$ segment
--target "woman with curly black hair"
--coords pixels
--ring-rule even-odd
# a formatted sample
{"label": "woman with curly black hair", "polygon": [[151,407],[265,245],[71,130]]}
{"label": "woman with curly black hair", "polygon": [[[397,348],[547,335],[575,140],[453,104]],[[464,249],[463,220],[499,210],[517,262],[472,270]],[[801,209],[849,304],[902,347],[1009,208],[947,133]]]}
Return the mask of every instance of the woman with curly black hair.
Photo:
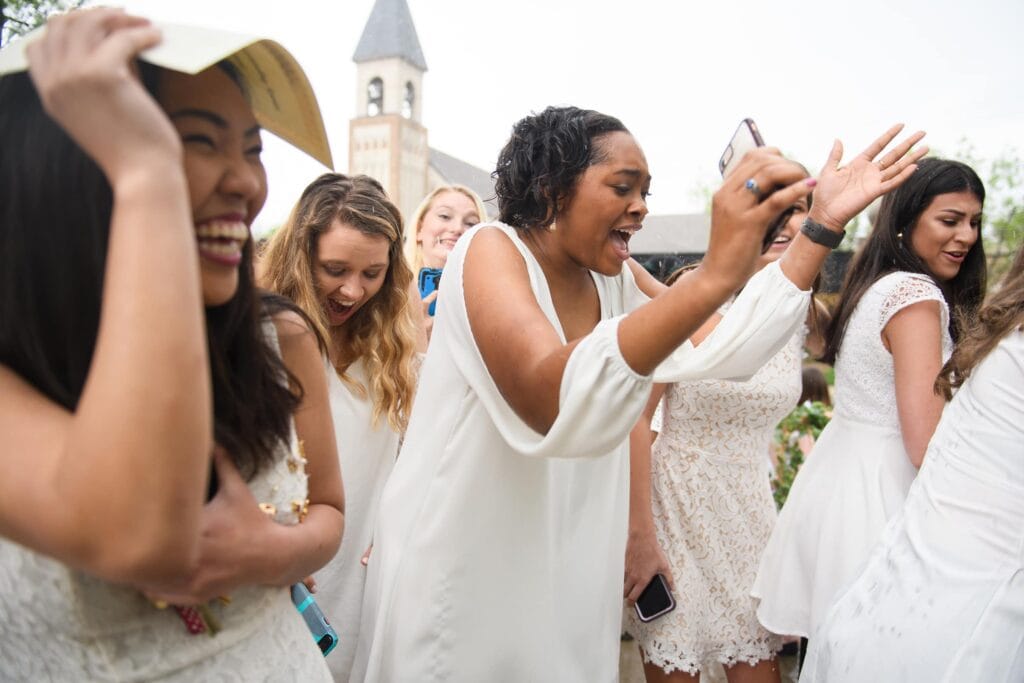
{"label": "woman with curly black hair", "polygon": [[[872,160],[898,131],[891,130],[845,168],[837,169],[841,148],[836,148],[819,183],[771,149],[750,153],[714,197],[710,246],[702,265],[664,292],[629,256],[629,240],[642,226],[651,179],[642,149],[619,120],[593,111],[560,106],[520,120],[501,154],[495,175],[501,220],[467,231],[448,259],[433,335],[401,455],[382,496],[353,680],[419,680],[429,671],[436,680],[515,680],[606,681],[616,679],[628,496],[627,436],[645,403],[656,368],[659,379],[747,376],[774,354],[804,318],[809,287],[829,249],[799,235],[782,261],[751,280],[714,333],[697,348],[683,342],[750,276],[767,225],[817,184],[814,220],[833,233],[877,195],[901,183],[913,170],[915,135],[874,164]],[[779,188],[765,197],[759,188]]]}

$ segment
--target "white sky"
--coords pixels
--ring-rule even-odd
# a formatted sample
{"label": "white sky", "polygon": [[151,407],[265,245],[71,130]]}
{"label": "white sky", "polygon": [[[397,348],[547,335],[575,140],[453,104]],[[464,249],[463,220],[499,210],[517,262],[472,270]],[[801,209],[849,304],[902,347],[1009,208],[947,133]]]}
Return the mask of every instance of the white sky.
{"label": "white sky", "polygon": [[[566,0],[408,0],[428,67],[421,95],[429,145],[490,171],[516,119],[550,104],[572,104],[619,116],[644,148],[653,175],[651,211],[656,214],[702,211],[703,201],[696,189],[717,182],[717,160],[741,117],[754,117],[767,141],[815,171],[824,160],[834,137],[841,138],[852,155],[894,121],[926,130],[930,147],[952,156],[966,138],[983,159],[1010,147],[1024,153],[1024,3],[1019,0],[882,0],[808,1]],[[348,120],[355,115],[355,68],[351,58],[374,0],[259,2],[243,0],[127,0],[126,8],[152,18],[211,25],[272,38],[286,46],[304,67],[319,98],[338,172],[347,170]],[[256,224],[258,233],[282,222],[305,185],[325,169],[269,134],[265,154],[270,186],[268,202]]]}

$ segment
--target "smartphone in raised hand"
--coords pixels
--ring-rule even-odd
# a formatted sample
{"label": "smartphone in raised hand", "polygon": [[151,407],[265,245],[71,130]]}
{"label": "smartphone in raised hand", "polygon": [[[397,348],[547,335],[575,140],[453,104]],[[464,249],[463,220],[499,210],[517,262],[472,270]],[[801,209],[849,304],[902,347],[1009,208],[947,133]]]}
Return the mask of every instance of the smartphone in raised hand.
{"label": "smartphone in raised hand", "polygon": [[719,169],[723,178],[728,176],[746,153],[754,148],[764,146],[764,141],[755,122],[749,118],[745,118],[740,123],[719,160]]}
{"label": "smartphone in raised hand", "polygon": [[[740,123],[719,160],[719,169],[723,178],[727,177],[735,168],[744,155],[749,151],[765,144],[756,123],[751,118],[745,118]],[[766,252],[784,228],[792,213],[792,209],[787,209],[784,213],[772,221],[765,233],[762,243],[762,253]],[[760,198],[762,200],[777,188],[762,188],[763,194]]]}

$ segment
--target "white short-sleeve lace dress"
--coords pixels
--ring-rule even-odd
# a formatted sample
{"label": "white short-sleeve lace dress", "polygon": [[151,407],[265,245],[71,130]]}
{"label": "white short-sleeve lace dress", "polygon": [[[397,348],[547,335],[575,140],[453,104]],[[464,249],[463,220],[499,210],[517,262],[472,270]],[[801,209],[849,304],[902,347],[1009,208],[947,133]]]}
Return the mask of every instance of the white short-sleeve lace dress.
{"label": "white short-sleeve lace dress", "polygon": [[761,556],[777,517],[767,472],[768,451],[775,425],[795,406],[801,391],[800,370],[805,329],[800,332],[746,382],[707,380],[671,384],[661,404],[662,423],[651,453],[652,508],[658,539],[672,567],[678,604],[675,610],[649,623],[640,622],[632,609],[626,609],[627,629],[638,641],[647,660],[667,671],[706,672],[716,662],[729,667],[742,661],[751,664],[774,657],[781,641],[759,624],[755,613],[756,601],[749,595]]}
{"label": "white short-sleeve lace dress", "polygon": [[880,278],[866,291],[851,316],[835,365],[835,403],[833,416],[799,472],[761,560],[753,594],[761,600],[757,612],[761,624],[774,633],[810,637],[840,590],[855,575],[880,537],[887,522],[900,510],[917,472],[904,450],[896,404],[893,361],[881,338],[882,330],[895,313],[917,302],[933,300],[940,303],[944,361],[952,353],[952,342],[948,333],[948,309],[940,289],[928,276],[897,271]]}

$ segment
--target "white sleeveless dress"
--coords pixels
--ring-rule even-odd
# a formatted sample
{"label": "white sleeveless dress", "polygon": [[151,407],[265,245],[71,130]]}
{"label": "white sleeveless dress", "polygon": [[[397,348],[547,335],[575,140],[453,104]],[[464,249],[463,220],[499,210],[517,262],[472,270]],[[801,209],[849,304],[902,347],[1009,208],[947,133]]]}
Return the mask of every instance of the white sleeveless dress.
{"label": "white sleeveless dress", "polygon": [[[340,549],[334,558],[315,575],[317,586],[316,601],[339,634],[339,643],[326,659],[336,681],[348,681],[358,639],[366,571],[360,559],[372,540],[372,534],[382,490],[397,457],[400,434],[389,427],[385,415],[375,428],[372,424],[372,401],[359,395],[341,380],[332,365],[327,361],[326,368],[331,409],[345,491],[345,529]],[[364,365],[360,359],[349,367],[347,374],[365,387],[369,386]]]}
{"label": "white sleeveless dress", "polygon": [[757,615],[763,626],[774,633],[810,637],[842,587],[856,575],[888,522],[900,510],[917,472],[904,450],[897,412],[893,360],[881,339],[882,330],[895,313],[920,301],[938,301],[941,308],[943,361],[953,352],[948,331],[948,309],[939,287],[926,275],[897,272],[881,277],[864,294],[851,317],[835,364],[835,404],[832,417],[797,476],[761,561],[752,595],[760,599]]}
{"label": "white sleeveless dress", "polygon": [[972,373],[945,410],[929,446],[924,463],[900,514],[895,518],[861,574],[840,596],[812,639],[801,681],[838,683],[922,681],[952,683],[968,682],[1007,683],[1024,681],[1024,331],[1011,331]]}
{"label": "white sleeveless dress", "polygon": [[[500,224],[485,224],[468,231],[448,258],[431,341],[401,454],[383,492],[368,575],[360,640],[351,680],[382,681],[545,681],[601,683],[617,680],[628,497],[628,434],[649,395],[651,378],[638,375],[625,364],[617,345],[617,325],[622,315],[646,301],[626,267],[618,277],[593,276],[600,298],[602,322],[574,348],[561,380],[559,414],[546,436],[534,432],[511,410],[489,374],[470,330],[463,294],[462,271],[466,251],[480,230],[501,230],[520,251],[539,305],[555,330],[562,334],[543,271],[513,228]],[[655,374],[664,381],[711,376],[746,378],[769,359],[799,326],[809,298],[771,265],[754,278],[712,335],[696,349],[685,343]]]}
{"label": "white sleeveless dress", "polygon": [[648,623],[640,622],[633,609],[626,609],[627,629],[639,642],[646,659],[666,671],[708,672],[716,662],[729,667],[742,661],[751,664],[774,657],[782,642],[759,624],[755,612],[756,602],[750,595],[760,557],[774,525],[777,514],[769,483],[768,453],[776,424],[792,410],[800,395],[804,328],[746,382],[715,380],[674,383],[667,388],[662,404],[662,425],[651,452],[652,510],[659,543],[667,555],[675,579],[677,607],[671,612]]}
{"label": "white sleeveless dress", "polygon": [[[0,539],[0,681],[120,682],[135,681],[225,682],[274,681],[331,681],[327,666],[307,626],[291,600],[289,588],[246,586],[232,593],[229,606],[211,605],[223,628],[214,637],[207,634],[190,635],[180,617],[171,609],[159,610],[137,590],[97,579],[4,539]],[[307,478],[293,429],[289,452],[282,452],[273,465],[258,473],[248,484],[257,501],[274,505],[277,523],[296,524],[307,497]],[[272,324],[263,328],[274,335]]]}

